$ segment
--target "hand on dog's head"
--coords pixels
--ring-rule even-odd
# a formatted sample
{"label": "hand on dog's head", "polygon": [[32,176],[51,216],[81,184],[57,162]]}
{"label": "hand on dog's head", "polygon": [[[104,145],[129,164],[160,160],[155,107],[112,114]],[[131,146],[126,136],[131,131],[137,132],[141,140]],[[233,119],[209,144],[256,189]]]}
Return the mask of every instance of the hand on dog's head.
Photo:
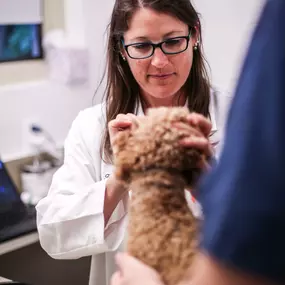
{"label": "hand on dog's head", "polygon": [[182,107],[160,107],[149,109],[146,115],[135,120],[131,128],[121,132],[117,136],[114,142],[113,148],[114,154],[115,174],[117,179],[127,182],[131,179],[131,174],[135,172],[141,172],[152,169],[162,169],[179,171],[183,176],[186,182],[187,187],[192,187],[197,177],[201,171],[198,166],[199,162],[203,159],[203,154],[199,150],[192,148],[185,148],[178,142],[182,139],[189,136],[189,130],[175,128],[174,123],[181,122],[187,123],[187,117],[189,114],[189,109]]}

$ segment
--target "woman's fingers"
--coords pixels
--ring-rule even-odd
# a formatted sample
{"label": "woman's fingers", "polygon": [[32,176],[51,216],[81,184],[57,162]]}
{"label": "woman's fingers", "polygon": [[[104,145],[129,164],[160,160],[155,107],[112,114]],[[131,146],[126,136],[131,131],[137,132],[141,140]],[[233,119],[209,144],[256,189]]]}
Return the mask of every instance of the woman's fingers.
{"label": "woman's fingers", "polygon": [[192,126],[188,125],[185,123],[180,122],[176,122],[172,125],[176,128],[180,130],[185,130],[183,131],[188,132],[189,136],[194,136],[201,137],[205,136],[201,133],[201,131],[196,128],[195,128]]}
{"label": "woman's fingers", "polygon": [[123,283],[120,271],[115,272],[112,276],[111,281],[111,285],[123,285]]}
{"label": "woman's fingers", "polygon": [[116,256],[116,263],[118,267],[118,272],[113,275],[112,285],[135,285],[133,284],[140,285],[163,285],[161,281],[158,273],[152,268],[135,258],[125,253],[121,253]]}
{"label": "woman's fingers", "polygon": [[133,125],[137,127],[139,123],[139,119],[138,116],[135,115],[131,113],[128,113],[127,115],[130,120],[131,120]]}
{"label": "woman's fingers", "polygon": [[131,113],[127,113],[126,115],[132,119],[136,120],[137,118],[137,116]]}
{"label": "woman's fingers", "polygon": [[196,137],[192,136],[192,137],[185,138],[180,141],[180,144],[183,146],[191,148],[190,147],[196,148],[202,151],[207,156],[212,156],[213,153],[212,148],[208,140],[204,137]]}
{"label": "woman's fingers", "polygon": [[200,114],[196,113],[191,113],[187,118],[187,120],[191,126],[196,127],[201,130],[202,133],[207,137],[209,136],[212,129],[212,125],[210,121],[207,118]]}
{"label": "woman's fingers", "polygon": [[128,116],[124,114],[119,114],[115,117],[117,118],[112,120],[108,123],[108,128],[115,131],[117,129],[122,130],[120,129],[124,129],[130,127],[132,123],[132,119]]}
{"label": "woman's fingers", "polygon": [[108,130],[109,132],[111,145],[112,145],[117,134],[120,132],[130,128],[131,127],[133,123],[132,119],[128,116],[124,114],[120,114],[116,116],[116,119],[112,120],[108,123]]}
{"label": "woman's fingers", "polygon": [[128,119],[120,120],[116,119],[111,121],[110,121],[108,125],[110,129],[111,128],[113,129],[122,128],[126,128],[131,126],[132,122],[132,121]]}

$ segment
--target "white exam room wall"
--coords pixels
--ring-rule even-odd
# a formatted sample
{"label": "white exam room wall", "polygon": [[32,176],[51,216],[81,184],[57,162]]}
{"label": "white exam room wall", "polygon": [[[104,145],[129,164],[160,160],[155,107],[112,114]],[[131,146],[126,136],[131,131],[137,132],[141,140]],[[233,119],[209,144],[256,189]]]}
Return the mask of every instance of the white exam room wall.
{"label": "white exam room wall", "polygon": [[203,43],[206,56],[211,68],[212,82],[223,90],[232,92],[234,90],[248,45],[253,31],[265,2],[265,0],[192,0],[201,16],[201,20],[203,31]]}

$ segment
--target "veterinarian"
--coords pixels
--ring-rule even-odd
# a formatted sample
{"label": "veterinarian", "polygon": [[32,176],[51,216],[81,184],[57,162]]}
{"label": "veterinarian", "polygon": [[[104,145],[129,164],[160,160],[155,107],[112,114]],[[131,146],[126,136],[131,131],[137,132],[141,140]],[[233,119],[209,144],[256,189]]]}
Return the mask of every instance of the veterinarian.
{"label": "veterinarian", "polygon": [[[90,284],[97,285],[109,284],[110,277],[115,270],[114,254],[123,247],[127,221],[127,205],[129,197],[128,189],[122,188],[112,176],[112,143],[117,133],[131,126],[131,116],[142,115],[147,108],[162,106],[184,106],[210,119],[212,124],[210,138],[204,134],[202,128],[200,138],[195,140],[187,139],[184,143],[185,147],[196,147],[208,152],[212,150],[218,152],[221,146],[230,96],[221,94],[212,88],[207,75],[201,47],[202,39],[200,22],[196,11],[188,0],[172,0],[116,0],[110,25],[107,54],[107,76],[106,97],[103,104],[81,111],[73,123],[65,143],[65,157],[64,164],[55,175],[48,195],[37,204],[37,219],[40,241],[43,248],[51,257],[58,259],[75,259],[85,256],[93,256],[91,267]],[[199,216],[199,207],[191,201],[190,193],[186,192],[190,207]],[[200,118],[190,117],[189,124],[194,121]]]}
{"label": "veterinarian", "polygon": [[[202,194],[200,198],[203,206],[205,217],[202,233],[201,253],[197,257],[192,269],[192,275],[182,285],[262,285],[285,284],[285,169],[285,134],[284,130],[285,114],[285,0],[269,0],[265,6],[251,44],[242,72],[230,114],[224,149],[219,163],[211,174],[207,176],[201,188]],[[112,285],[162,285],[156,272],[130,257],[123,255],[117,258],[120,271],[114,275]]]}

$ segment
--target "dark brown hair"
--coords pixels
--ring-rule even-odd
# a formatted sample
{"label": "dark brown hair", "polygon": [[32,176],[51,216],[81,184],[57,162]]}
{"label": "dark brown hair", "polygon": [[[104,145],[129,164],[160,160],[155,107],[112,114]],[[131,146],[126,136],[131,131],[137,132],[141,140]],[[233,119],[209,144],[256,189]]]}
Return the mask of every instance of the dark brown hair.
{"label": "dark brown hair", "polygon": [[196,34],[195,26],[199,32],[200,45],[193,55],[193,61],[191,71],[187,80],[183,87],[186,93],[190,110],[203,114],[205,116],[209,116],[210,86],[205,64],[205,60],[202,53],[201,44],[202,39],[200,21],[197,13],[189,0],[116,0],[109,26],[109,31],[107,55],[107,64],[106,68],[107,76],[107,82],[104,99],[106,99],[106,126],[101,144],[101,155],[104,162],[112,163],[112,153],[108,128],[108,122],[116,118],[117,114],[135,113],[139,103],[139,86],[132,74],[127,62],[123,60],[120,55],[121,45],[121,40],[124,34],[128,29],[128,23],[135,11],[140,8],[149,8],[155,11],[172,15],[189,26],[192,31],[192,36]]}

